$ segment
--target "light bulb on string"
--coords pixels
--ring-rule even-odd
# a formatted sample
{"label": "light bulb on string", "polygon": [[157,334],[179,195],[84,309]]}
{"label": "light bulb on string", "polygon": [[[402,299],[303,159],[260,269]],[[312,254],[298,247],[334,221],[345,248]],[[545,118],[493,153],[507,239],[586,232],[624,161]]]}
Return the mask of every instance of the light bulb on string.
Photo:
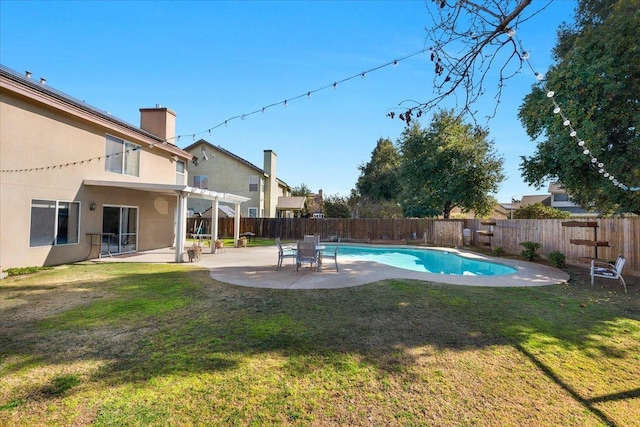
{"label": "light bulb on string", "polygon": [[516,33],[514,29],[509,29],[507,33],[510,38],[514,37]]}
{"label": "light bulb on string", "polygon": [[565,119],[563,123],[564,126],[569,126],[571,124],[570,121],[571,120]]}
{"label": "light bulb on string", "polygon": [[548,91],[546,95],[547,97],[552,98],[554,95],[554,91]]}
{"label": "light bulb on string", "polygon": [[600,162],[597,166],[600,168],[601,168],[605,165],[604,164]]}
{"label": "light bulb on string", "polygon": [[541,73],[537,73],[536,75],[536,79],[539,81],[543,80],[544,77],[543,76]]}
{"label": "light bulb on string", "polygon": [[523,59],[527,60],[528,58],[529,60],[530,54],[530,53],[526,51],[524,51],[523,54]]}
{"label": "light bulb on string", "polygon": [[585,142],[582,140],[581,139],[578,143],[579,146],[581,147],[585,145]]}
{"label": "light bulb on string", "polygon": [[397,59],[393,61],[393,66],[396,67],[398,66],[398,61]]}
{"label": "light bulb on string", "polygon": [[610,173],[606,172],[602,175],[606,178],[610,175],[608,174]]}
{"label": "light bulb on string", "polygon": [[560,107],[555,107],[553,111],[556,114],[560,113],[561,110]]}
{"label": "light bulb on string", "polygon": [[586,148],[583,152],[584,155],[586,155],[590,154],[590,151],[587,149]]}
{"label": "light bulb on string", "polygon": [[572,129],[570,133],[571,138],[572,137],[574,137],[578,134],[577,133],[576,131]]}

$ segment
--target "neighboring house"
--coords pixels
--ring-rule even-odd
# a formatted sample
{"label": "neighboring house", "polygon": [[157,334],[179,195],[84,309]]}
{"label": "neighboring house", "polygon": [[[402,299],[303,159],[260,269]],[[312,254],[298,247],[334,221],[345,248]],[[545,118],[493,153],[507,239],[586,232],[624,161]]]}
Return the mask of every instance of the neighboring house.
{"label": "neighboring house", "polygon": [[[292,189],[284,182],[277,178],[277,154],[271,150],[264,150],[264,169],[263,169],[219,146],[215,146],[201,138],[193,144],[183,149],[192,154],[194,161],[189,163],[187,168],[190,178],[190,185],[197,188],[210,189],[222,193],[231,193],[243,196],[249,199],[242,207],[240,215],[244,217],[277,217],[279,212],[278,201],[279,197],[289,197]],[[195,213],[204,213],[211,205],[195,199],[189,201],[188,208]]]}
{"label": "neighboring house", "polygon": [[0,65],[0,268],[52,265],[74,262],[103,255],[128,253],[175,245],[176,261],[183,262],[187,197],[205,198],[212,205],[222,201],[239,205],[247,198],[188,188],[186,166],[192,159],[192,155],[170,143],[175,137],[175,112],[161,107],[140,109],[141,117],[139,128],[48,86],[44,80],[39,81]]}
{"label": "neighboring house", "polygon": [[[496,203],[493,209],[485,218],[498,219],[508,219],[510,212],[509,208],[505,206],[505,204]],[[454,207],[450,213],[450,219],[473,219],[477,218],[476,213],[472,210],[468,212],[462,213],[462,209],[459,207]]]}
{"label": "neighboring house", "polygon": [[570,201],[570,196],[558,182],[550,182],[548,190],[551,195],[550,198],[550,206],[559,210],[569,212],[573,216],[582,216],[586,217],[593,216],[597,216],[600,212],[590,212],[583,209]]}
{"label": "neighboring house", "polygon": [[518,208],[537,203],[541,203],[545,206],[548,206],[562,211],[569,212],[571,217],[590,217],[597,216],[599,212],[590,212],[583,209],[571,202],[569,196],[559,183],[555,182],[551,182],[549,185],[548,190],[550,194],[540,195],[529,195],[523,196],[520,202],[515,206]]}
{"label": "neighboring house", "polygon": [[279,197],[277,207],[277,217],[284,218],[301,217],[303,213],[307,210],[307,198],[304,196],[291,196],[287,197]]}
{"label": "neighboring house", "polygon": [[321,188],[317,194],[313,194],[309,195],[308,207],[307,206],[310,217],[319,219],[324,218],[324,213],[323,206],[324,208],[323,192]]}

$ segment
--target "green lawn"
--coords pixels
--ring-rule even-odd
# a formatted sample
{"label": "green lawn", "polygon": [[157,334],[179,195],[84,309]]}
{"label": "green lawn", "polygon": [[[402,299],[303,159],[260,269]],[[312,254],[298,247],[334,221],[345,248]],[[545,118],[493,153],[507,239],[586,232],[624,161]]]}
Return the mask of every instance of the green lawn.
{"label": "green lawn", "polygon": [[237,287],[211,280],[207,271],[175,265],[86,263],[9,278],[0,282],[0,425],[120,426],[213,425],[284,425],[567,426],[640,426],[640,294],[634,285],[627,296],[614,285],[591,289],[584,277],[564,285],[535,288],[500,289],[440,285],[414,281],[388,280],[354,288],[331,290],[272,290]]}

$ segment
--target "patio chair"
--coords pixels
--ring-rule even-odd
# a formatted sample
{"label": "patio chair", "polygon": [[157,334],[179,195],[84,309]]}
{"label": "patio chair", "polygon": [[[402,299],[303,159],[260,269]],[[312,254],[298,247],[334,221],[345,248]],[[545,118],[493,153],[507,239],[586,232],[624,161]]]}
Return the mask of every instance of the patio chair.
{"label": "patio chair", "polygon": [[293,248],[289,247],[282,247],[281,241],[279,237],[277,237],[276,242],[278,249],[278,254],[277,271],[281,267],[285,258],[291,258],[295,264],[296,252]]}
{"label": "patio chair", "polygon": [[591,279],[591,285],[593,286],[595,277],[598,277],[610,279],[619,279],[623,285],[626,294],[627,292],[626,284],[621,274],[622,270],[624,266],[626,259],[620,254],[614,264],[596,260],[592,260],[591,263],[590,273]]}
{"label": "patio chair", "polygon": [[303,263],[310,263],[311,269],[315,263],[317,270],[319,268],[318,263],[318,253],[315,242],[310,242],[298,241],[296,255],[296,271],[298,271],[300,267]]}
{"label": "patio chair", "polygon": [[319,264],[319,268],[323,267],[322,266],[322,262],[325,258],[334,259],[336,271],[339,271],[337,260],[338,249],[340,241],[338,237],[338,244],[336,244],[334,251],[330,252],[323,251],[320,255],[321,258]]}
{"label": "patio chair", "polygon": [[305,235],[303,239],[304,242],[312,242],[318,245],[320,240],[320,236],[310,235]]}

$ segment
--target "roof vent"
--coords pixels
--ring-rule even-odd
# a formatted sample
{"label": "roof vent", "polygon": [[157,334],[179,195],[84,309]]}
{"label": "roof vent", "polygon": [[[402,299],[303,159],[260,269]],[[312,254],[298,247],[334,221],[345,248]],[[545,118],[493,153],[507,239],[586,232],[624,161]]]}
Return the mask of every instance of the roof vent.
{"label": "roof vent", "polygon": [[26,72],[25,70],[25,74],[26,78],[31,78],[32,73],[31,72],[27,70]]}
{"label": "roof vent", "polygon": [[40,83],[43,85],[47,84],[46,83],[46,79],[42,77],[40,79]]}

